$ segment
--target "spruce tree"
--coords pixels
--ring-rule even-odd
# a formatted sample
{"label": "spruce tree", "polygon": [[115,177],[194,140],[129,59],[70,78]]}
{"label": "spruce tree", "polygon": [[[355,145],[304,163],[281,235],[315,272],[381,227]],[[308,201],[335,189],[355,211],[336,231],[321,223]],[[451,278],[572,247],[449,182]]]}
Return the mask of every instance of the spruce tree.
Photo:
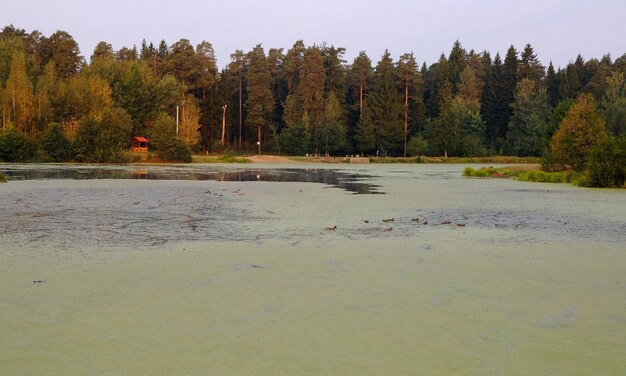
{"label": "spruce tree", "polygon": [[383,151],[396,155],[402,150],[403,134],[403,97],[397,90],[394,74],[394,69],[393,62],[387,50],[376,67],[376,75],[374,88],[370,96],[370,106],[372,113],[372,120],[375,125],[377,145]]}
{"label": "spruce tree", "polygon": [[505,140],[508,130],[508,123],[512,113],[511,105],[515,99],[515,95],[518,79],[518,68],[519,64],[516,50],[512,44],[507,51],[503,67],[502,90],[499,97],[501,115],[501,122],[497,125],[499,126],[498,133],[500,139]]}
{"label": "spruce tree", "polygon": [[541,82],[544,76],[545,72],[544,68],[538,59],[536,54],[534,50],[530,44],[526,44],[526,45],[521,55],[521,58],[519,66],[519,72],[518,79],[520,80],[525,79],[534,80],[537,84]]}
{"label": "spruce tree", "polygon": [[366,51],[361,51],[352,64],[350,72],[351,81],[351,85],[356,93],[354,97],[358,98],[359,117],[361,114],[363,105],[364,97],[368,92],[373,78],[371,61],[365,52]]}
{"label": "spruce tree", "polygon": [[561,98],[560,91],[560,79],[559,75],[555,70],[553,65],[551,61],[550,61],[547,72],[546,77],[545,84],[549,100],[549,104],[554,108]]}
{"label": "spruce tree", "polygon": [[453,95],[457,93],[459,84],[461,80],[461,74],[467,64],[467,54],[465,48],[464,50],[458,39],[454,43],[448,58],[449,69],[450,75],[450,81],[452,85],[452,91]]}
{"label": "spruce tree", "polygon": [[549,111],[548,99],[545,88],[540,87],[534,80],[527,78],[523,78],[518,83],[516,92],[515,101],[512,106],[513,113],[508,126],[509,131],[507,135],[507,150],[509,154],[519,156],[539,156],[542,150],[541,138],[543,131],[546,127]]}
{"label": "spruce tree", "polygon": [[369,106],[369,101],[365,100],[363,104],[362,115],[359,119],[356,130],[355,139],[357,148],[362,154],[367,153],[374,152],[376,145],[376,131],[375,126],[372,120],[372,113]]}

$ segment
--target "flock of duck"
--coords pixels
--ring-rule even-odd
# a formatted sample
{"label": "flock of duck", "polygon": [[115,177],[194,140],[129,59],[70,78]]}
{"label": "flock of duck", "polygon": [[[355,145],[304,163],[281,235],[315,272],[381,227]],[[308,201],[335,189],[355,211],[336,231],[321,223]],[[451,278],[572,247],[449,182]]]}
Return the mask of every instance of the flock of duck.
{"label": "flock of duck", "polygon": [[[428,225],[428,220],[423,220],[420,222],[420,217],[411,218],[411,222],[419,223],[423,225]],[[393,223],[396,219],[392,217],[393,218],[386,218],[381,221],[386,224]],[[324,230],[329,231],[337,231],[337,226],[335,225],[331,227],[325,227]],[[445,220],[440,222],[441,225],[449,225],[453,224],[452,220]],[[389,232],[393,230],[393,227],[386,227],[381,230],[384,232]],[[454,223],[458,227],[464,227],[467,225],[464,223]],[[371,222],[368,220],[363,220],[364,223],[368,224]]]}

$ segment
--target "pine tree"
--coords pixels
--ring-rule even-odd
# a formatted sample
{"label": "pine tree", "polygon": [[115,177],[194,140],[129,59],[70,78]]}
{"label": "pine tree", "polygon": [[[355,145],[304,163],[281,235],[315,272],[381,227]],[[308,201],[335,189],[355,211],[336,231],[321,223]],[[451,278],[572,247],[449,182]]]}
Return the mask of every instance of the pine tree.
{"label": "pine tree", "polygon": [[57,69],[58,75],[62,77],[67,77],[77,73],[83,62],[83,58],[79,55],[80,53],[79,47],[77,43],[70,34],[64,31],[58,31],[51,35],[47,41],[51,59],[55,61]]}
{"label": "pine tree", "polygon": [[260,44],[247,54],[248,65],[247,80],[247,87],[248,97],[246,102],[247,112],[246,123],[251,127],[257,127],[257,139],[258,153],[261,154],[262,128],[266,126],[269,118],[273,110],[274,103],[271,88],[271,77],[264,51]]}
{"label": "pine tree", "polygon": [[199,65],[199,69],[197,81],[197,86],[202,92],[202,99],[206,101],[206,95],[207,91],[210,91],[216,80],[217,74],[217,68],[215,54],[212,44],[206,41],[203,41],[196,46],[196,54],[197,64]]}
{"label": "pine tree", "polygon": [[232,76],[237,78],[237,99],[238,121],[237,120],[238,128],[238,150],[242,150],[243,135],[244,127],[243,109],[244,97],[244,78],[247,74],[247,69],[245,56],[242,50],[237,50],[232,54],[230,55],[231,61],[228,69]]}
{"label": "pine tree", "polygon": [[284,68],[285,76],[287,83],[288,94],[294,92],[300,81],[301,66],[303,63],[305,51],[306,49],[303,40],[299,40],[294,43],[291,49],[288,50],[285,59]]}
{"label": "pine tree", "polygon": [[110,60],[115,59],[115,54],[111,44],[106,42],[102,41],[97,44],[94,50],[90,60],[92,65],[97,59]]}
{"label": "pine tree", "polygon": [[409,99],[410,97],[414,98],[421,80],[418,71],[417,63],[412,53],[410,54],[405,54],[400,57],[397,66],[397,74],[400,79],[400,84],[402,91],[404,94],[404,137],[403,156],[407,157],[407,141],[409,130]]}

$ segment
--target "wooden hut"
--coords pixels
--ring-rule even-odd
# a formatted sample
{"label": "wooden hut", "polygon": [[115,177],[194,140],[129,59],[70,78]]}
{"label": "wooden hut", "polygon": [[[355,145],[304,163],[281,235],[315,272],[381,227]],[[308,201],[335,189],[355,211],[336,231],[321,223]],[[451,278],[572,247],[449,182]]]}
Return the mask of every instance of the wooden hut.
{"label": "wooden hut", "polygon": [[149,140],[143,137],[138,136],[131,138],[131,150],[137,152],[141,152],[145,153],[148,152],[148,146]]}

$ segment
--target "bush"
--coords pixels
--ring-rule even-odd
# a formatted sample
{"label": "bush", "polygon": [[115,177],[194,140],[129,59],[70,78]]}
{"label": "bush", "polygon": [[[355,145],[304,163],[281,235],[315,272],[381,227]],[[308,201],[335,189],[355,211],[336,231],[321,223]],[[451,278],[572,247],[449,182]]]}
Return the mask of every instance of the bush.
{"label": "bush", "polygon": [[1,172],[0,173],[0,183],[6,183],[7,181],[7,179],[5,175]]}
{"label": "bush", "polygon": [[174,162],[192,162],[192,152],[189,146],[183,141],[176,137],[176,127],[174,119],[166,114],[162,113],[158,115],[154,124],[151,128],[150,134],[151,140],[151,147],[161,161]]}
{"label": "bush", "polygon": [[187,144],[183,141],[179,139],[174,138],[158,146],[158,150],[155,152],[161,161],[174,162],[181,162],[190,163],[192,160],[192,154],[191,150]]}
{"label": "bush", "polygon": [[411,137],[407,145],[407,154],[411,156],[417,156],[425,154],[426,150],[427,152],[428,145],[427,141],[420,135],[418,134]]}
{"label": "bush", "polygon": [[34,139],[27,136],[14,128],[10,128],[1,132],[0,133],[0,161],[11,162],[31,162],[35,160],[38,152],[38,142]]}
{"label": "bush", "polygon": [[596,106],[595,101],[590,94],[580,94],[573,105],[569,109],[565,117],[561,122],[559,127],[551,139],[550,146],[553,156],[559,160],[563,164],[571,166],[577,171],[583,171],[586,167],[589,155],[594,145],[603,140],[606,136],[605,121],[599,113]]}
{"label": "bush", "polygon": [[463,175],[469,177],[488,177],[496,175],[502,175],[493,167],[492,167],[476,169],[469,167],[468,167],[464,169]]}
{"label": "bush", "polygon": [[566,174],[563,172],[555,172],[533,171],[529,171],[519,175],[518,180],[525,181],[533,182],[554,183],[566,183]]}
{"label": "bush", "polygon": [[591,186],[596,187],[623,187],[625,182],[626,174],[626,137],[623,136],[618,138],[610,137],[604,140],[595,146],[590,155],[588,165],[589,175],[587,183]]}
{"label": "bush", "polygon": [[61,162],[69,160],[72,155],[72,146],[70,141],[65,136],[59,123],[50,123],[42,138],[42,143],[43,151],[46,153],[47,157],[56,162]]}

